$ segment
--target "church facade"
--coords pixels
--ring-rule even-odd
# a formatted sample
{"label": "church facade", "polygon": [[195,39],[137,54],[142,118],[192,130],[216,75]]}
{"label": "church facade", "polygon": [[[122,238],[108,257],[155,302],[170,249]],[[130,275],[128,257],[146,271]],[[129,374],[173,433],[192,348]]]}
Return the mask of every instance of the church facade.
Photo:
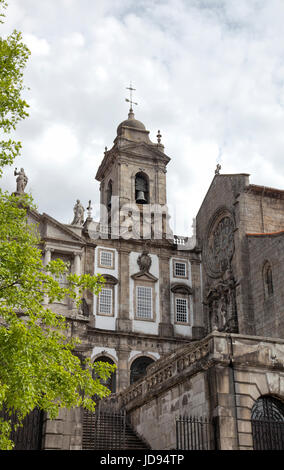
{"label": "church facade", "polygon": [[[54,310],[65,315],[70,323],[70,332],[81,339],[79,355],[116,364],[117,369],[108,385],[118,403],[126,409],[134,427],[153,449],[175,449],[176,417],[181,414],[205,416],[217,423],[216,447],[223,449],[254,449],[254,439],[251,421],[254,407],[264,410],[263,400],[272,400],[284,422],[284,297],[282,283],[284,276],[284,191],[250,184],[248,174],[221,174],[218,168],[196,217],[196,226],[192,237],[178,237],[171,232],[166,195],[166,174],[170,158],[166,155],[159,130],[156,144],[150,140],[149,133],[130,108],[128,119],[119,124],[112,148],[106,149],[96,175],[100,185],[101,212],[99,221],[93,221],[90,202],[86,219],[80,201],[74,206],[74,220],[70,225],[62,224],[47,214],[29,213],[30,221],[38,223],[42,241],[42,252],[46,264],[56,257],[68,262],[73,273],[103,274],[106,283],[98,296],[86,293],[79,312],[68,298],[53,306]],[[81,449],[83,429],[81,410],[63,411],[57,421],[45,420],[42,447],[52,449]]]}

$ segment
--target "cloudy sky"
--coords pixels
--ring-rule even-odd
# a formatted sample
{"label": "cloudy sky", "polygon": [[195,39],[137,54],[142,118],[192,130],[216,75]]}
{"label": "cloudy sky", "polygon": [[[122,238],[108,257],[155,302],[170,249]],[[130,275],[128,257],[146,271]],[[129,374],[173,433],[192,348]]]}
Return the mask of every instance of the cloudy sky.
{"label": "cloudy sky", "polygon": [[[250,182],[284,189],[284,0],[10,0],[4,25],[0,26],[2,38],[15,28],[22,31],[24,40],[32,54],[25,72],[26,99],[30,105],[30,117],[18,127],[17,136],[23,143],[22,155],[15,163],[16,168],[24,167],[29,179],[27,190],[32,192],[40,212],[46,212],[64,223],[70,223],[73,217],[73,207],[77,198],[87,207],[90,198],[94,206],[99,203],[99,185],[94,178],[106,146],[111,149],[118,124],[127,118],[128,106],[124,99],[129,95],[126,89],[131,80],[136,90],[134,100],[139,103],[135,108],[135,117],[143,122],[150,133],[151,141],[156,142],[157,129],[161,131],[166,154],[172,158],[168,166],[168,202],[172,216],[174,233],[181,235],[190,234],[192,221],[200,206],[213,177],[217,162],[222,165],[221,173],[250,173]],[[7,169],[2,181],[2,188],[15,191],[14,167]]]}

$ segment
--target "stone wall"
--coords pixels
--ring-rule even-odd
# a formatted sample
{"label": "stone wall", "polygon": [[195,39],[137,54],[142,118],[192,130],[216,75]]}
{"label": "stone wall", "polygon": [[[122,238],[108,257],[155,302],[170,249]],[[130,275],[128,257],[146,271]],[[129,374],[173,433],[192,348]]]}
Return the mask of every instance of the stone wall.
{"label": "stone wall", "polygon": [[199,417],[208,415],[208,406],[205,375],[201,372],[189,380],[175,386],[138,408],[131,413],[131,421],[136,430],[140,435],[144,436],[151,445],[151,449],[162,450],[176,449],[176,418],[181,415],[187,415],[190,408],[191,414]]}
{"label": "stone wall", "polygon": [[269,395],[284,401],[284,340],[260,337],[243,337],[235,335],[233,339],[234,375],[236,407],[237,429],[237,445],[240,450],[253,450],[251,419],[251,410],[256,400],[262,396]]}
{"label": "stone wall", "polygon": [[252,449],[251,412],[253,405],[258,398],[264,395],[272,395],[284,400],[284,341],[279,339],[214,332],[203,340],[179,349],[174,353],[150,366],[146,377],[137,382],[120,394],[119,399],[126,408],[131,419],[132,424],[137,431],[150,445],[154,449],[175,449],[175,418],[180,415],[207,417],[215,423],[215,439],[219,450]]}
{"label": "stone wall", "polygon": [[[233,240],[225,240],[225,232],[224,234],[222,252],[226,247],[229,253],[227,257],[230,263],[233,276],[237,284],[235,292],[235,296],[238,324],[238,332],[245,334],[254,334],[250,297],[250,287],[248,283],[249,274],[247,266],[247,247],[243,242],[246,231],[246,229],[243,219],[243,199],[240,198],[249,184],[249,179],[247,174],[237,174],[233,175],[216,175],[213,180],[196,217],[198,246],[202,249],[202,268],[204,300],[206,305],[206,294],[216,283],[218,279],[222,281],[222,273],[214,273],[210,268],[210,264],[214,259],[208,245],[211,236],[214,231],[215,224],[224,217],[228,217],[234,227]],[[205,309],[204,316],[205,327],[210,324],[209,313],[208,309]],[[217,255],[214,251],[213,255]]]}
{"label": "stone wall", "polygon": [[264,233],[279,231],[284,229],[284,191],[255,185],[249,185],[241,196],[243,209],[242,212],[242,220],[245,225],[247,232]]}
{"label": "stone wall", "polygon": [[77,408],[72,410],[62,409],[60,410],[57,418],[53,420],[46,418],[43,428],[43,439],[42,450],[78,450],[82,449],[82,410]]}
{"label": "stone wall", "polygon": [[[257,335],[267,335],[267,336],[284,338],[284,314],[283,310],[284,302],[283,282],[284,278],[284,233],[280,233],[273,235],[252,235],[248,236],[249,259],[251,291],[253,305],[255,329]],[[265,292],[264,266],[266,262],[270,263],[272,270],[273,295],[267,296]]]}

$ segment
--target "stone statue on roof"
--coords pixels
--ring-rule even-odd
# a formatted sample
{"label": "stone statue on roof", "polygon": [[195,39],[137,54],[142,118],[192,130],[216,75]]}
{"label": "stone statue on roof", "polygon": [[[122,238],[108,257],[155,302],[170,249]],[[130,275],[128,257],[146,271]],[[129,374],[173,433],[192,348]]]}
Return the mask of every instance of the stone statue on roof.
{"label": "stone statue on roof", "polygon": [[74,218],[71,224],[72,225],[83,225],[84,221],[84,208],[80,202],[80,200],[77,200],[73,210],[74,210]]}
{"label": "stone statue on roof", "polygon": [[215,175],[219,175],[220,173],[221,167],[222,166],[218,163],[215,170]]}
{"label": "stone statue on roof", "polygon": [[14,171],[14,176],[17,176],[16,182],[17,184],[16,193],[19,194],[23,194],[28,181],[28,179],[25,173],[23,168],[22,167],[18,173],[16,167]]}

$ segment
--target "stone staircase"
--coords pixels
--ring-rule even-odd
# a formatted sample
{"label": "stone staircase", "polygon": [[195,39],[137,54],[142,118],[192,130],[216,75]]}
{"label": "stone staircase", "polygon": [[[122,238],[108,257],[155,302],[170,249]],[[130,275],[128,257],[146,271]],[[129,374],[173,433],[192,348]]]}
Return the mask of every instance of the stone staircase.
{"label": "stone staircase", "polygon": [[82,450],[135,450],[133,449],[145,450],[150,449],[147,443],[135,432],[127,421],[126,413],[122,411],[103,411],[99,410],[97,413],[92,413],[84,409],[83,414],[83,431]]}

